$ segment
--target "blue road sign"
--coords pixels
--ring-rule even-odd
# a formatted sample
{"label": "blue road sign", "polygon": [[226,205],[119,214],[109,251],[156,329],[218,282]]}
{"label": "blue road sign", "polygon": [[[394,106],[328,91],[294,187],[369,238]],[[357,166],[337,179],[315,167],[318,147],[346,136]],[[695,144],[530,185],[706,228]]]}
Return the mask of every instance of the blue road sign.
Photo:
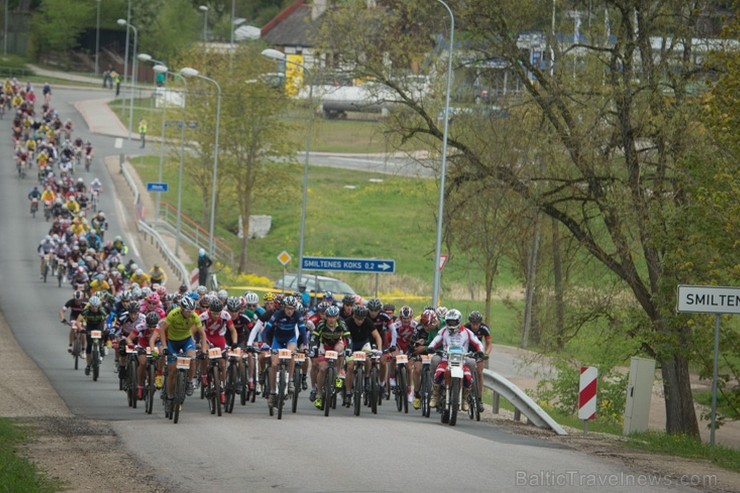
{"label": "blue road sign", "polygon": [[395,273],[395,260],[389,259],[363,259],[341,258],[319,257],[303,257],[302,262],[302,270],[309,270],[334,271],[356,272],[377,273]]}
{"label": "blue road sign", "polygon": [[168,183],[148,182],[146,186],[147,187],[147,191],[152,192],[167,192],[168,190]]}

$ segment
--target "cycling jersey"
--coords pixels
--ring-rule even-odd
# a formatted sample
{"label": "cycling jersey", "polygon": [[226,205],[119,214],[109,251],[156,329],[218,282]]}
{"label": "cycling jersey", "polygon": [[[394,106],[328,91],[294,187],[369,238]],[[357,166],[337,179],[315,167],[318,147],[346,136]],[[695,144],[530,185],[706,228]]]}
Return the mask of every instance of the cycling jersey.
{"label": "cycling jersey", "polygon": [[344,320],[338,319],[334,328],[330,329],[325,320],[320,321],[318,325],[312,334],[310,346],[313,347],[317,347],[322,343],[325,349],[332,349],[339,343],[344,343],[346,348],[347,347],[351,346],[351,335]]}
{"label": "cycling jersey", "polygon": [[473,330],[470,323],[464,325],[464,327],[472,332],[476,337],[487,345],[491,345],[491,337],[490,328],[486,325],[481,323],[477,330]]}
{"label": "cycling jersey", "polygon": [[390,325],[390,345],[399,347],[402,351],[406,351],[410,343],[414,341],[413,336],[417,326],[417,322],[413,319],[406,323],[400,318]]}
{"label": "cycling jersey", "polygon": [[191,328],[194,326],[200,326],[201,322],[196,314],[192,313],[189,318],[185,318],[182,313],[180,307],[179,307],[172,310],[167,316],[165,320],[167,327],[167,340],[182,341],[190,337],[191,337]]}
{"label": "cycling jersey", "polygon": [[370,342],[371,340],[372,333],[377,331],[374,324],[369,318],[365,318],[359,326],[353,316],[346,320],[345,320],[347,327],[351,334],[352,344],[352,351],[360,351],[365,344]]}
{"label": "cycling jersey", "polygon": [[230,315],[225,309],[215,316],[210,311],[206,311],[201,314],[199,318],[203,325],[209,345],[223,349],[226,347],[226,334],[229,329],[234,327],[234,325]]}
{"label": "cycling jersey", "polygon": [[[272,345],[274,349],[285,348],[288,344],[300,342],[305,345],[306,341],[306,328],[303,316],[296,310],[290,317],[286,315],[283,309],[275,313],[265,325],[265,329],[263,337],[263,341],[268,342],[272,341]],[[296,329],[298,332],[298,338],[296,335]]]}
{"label": "cycling jersey", "polygon": [[470,346],[472,345],[474,350],[478,351],[482,351],[483,349],[481,341],[468,329],[461,325],[460,329],[455,331],[453,335],[450,331],[448,327],[443,328],[431,342],[428,346],[433,349],[441,342],[445,349],[451,346],[461,346],[466,353],[468,351]]}
{"label": "cycling jersey", "polygon": [[88,305],[82,310],[81,315],[83,319],[86,323],[86,328],[88,332],[94,330],[103,330],[106,318],[107,318],[107,311],[102,307],[98,308],[96,312]]}

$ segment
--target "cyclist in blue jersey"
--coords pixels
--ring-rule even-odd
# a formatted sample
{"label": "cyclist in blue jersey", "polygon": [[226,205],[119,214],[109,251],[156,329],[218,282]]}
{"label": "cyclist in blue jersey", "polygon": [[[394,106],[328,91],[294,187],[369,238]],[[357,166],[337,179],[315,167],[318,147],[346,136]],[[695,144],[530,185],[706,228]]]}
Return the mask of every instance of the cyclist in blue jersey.
{"label": "cyclist in blue jersey", "polygon": [[[305,347],[307,343],[306,327],[303,315],[297,310],[298,300],[292,296],[287,296],[283,301],[282,309],[274,313],[265,325],[262,335],[263,341],[270,345],[272,350],[285,349],[296,350],[298,346]],[[271,392],[270,399],[270,405],[275,406],[277,402],[276,381],[276,376],[279,359],[277,355],[273,353],[269,376]],[[294,392],[295,388],[292,379],[294,368],[294,361],[291,359],[288,370],[289,378],[288,392]]]}

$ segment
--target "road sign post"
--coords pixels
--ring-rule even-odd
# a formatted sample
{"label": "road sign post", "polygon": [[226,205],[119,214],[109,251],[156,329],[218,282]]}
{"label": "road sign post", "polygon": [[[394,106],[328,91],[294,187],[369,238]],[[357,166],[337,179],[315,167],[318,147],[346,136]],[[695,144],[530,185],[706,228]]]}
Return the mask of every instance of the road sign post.
{"label": "road sign post", "polygon": [[283,293],[285,293],[285,282],[286,268],[287,264],[291,261],[292,257],[287,251],[283,250],[277,257],[278,261],[282,264],[283,268],[283,272],[282,287]]}
{"label": "road sign post", "polygon": [[715,445],[717,394],[720,329],[720,318],[722,314],[740,314],[740,287],[715,286],[678,285],[677,298],[677,313],[704,313],[715,314],[714,354],[711,407],[710,448]]}
{"label": "road sign post", "polygon": [[596,413],[597,391],[597,385],[598,369],[595,367],[581,367],[580,371],[579,386],[579,403],[578,418],[584,421],[584,435],[587,431],[588,420],[595,419]]}

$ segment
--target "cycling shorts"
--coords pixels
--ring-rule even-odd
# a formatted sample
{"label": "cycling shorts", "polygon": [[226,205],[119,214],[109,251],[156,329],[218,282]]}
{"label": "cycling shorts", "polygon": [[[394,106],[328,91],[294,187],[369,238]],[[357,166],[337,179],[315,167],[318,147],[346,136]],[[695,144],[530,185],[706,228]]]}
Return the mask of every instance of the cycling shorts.
{"label": "cycling shorts", "polygon": [[167,348],[169,352],[167,358],[167,362],[171,364],[175,363],[177,360],[177,356],[180,351],[185,354],[190,351],[195,351],[196,349],[195,343],[192,337],[189,337],[183,340],[175,341],[168,339],[167,344]]}
{"label": "cycling shorts", "polygon": [[280,349],[287,349],[290,345],[297,346],[297,336],[294,335],[293,337],[287,340],[283,341],[279,341],[277,337],[273,337],[271,349],[275,350]]}

